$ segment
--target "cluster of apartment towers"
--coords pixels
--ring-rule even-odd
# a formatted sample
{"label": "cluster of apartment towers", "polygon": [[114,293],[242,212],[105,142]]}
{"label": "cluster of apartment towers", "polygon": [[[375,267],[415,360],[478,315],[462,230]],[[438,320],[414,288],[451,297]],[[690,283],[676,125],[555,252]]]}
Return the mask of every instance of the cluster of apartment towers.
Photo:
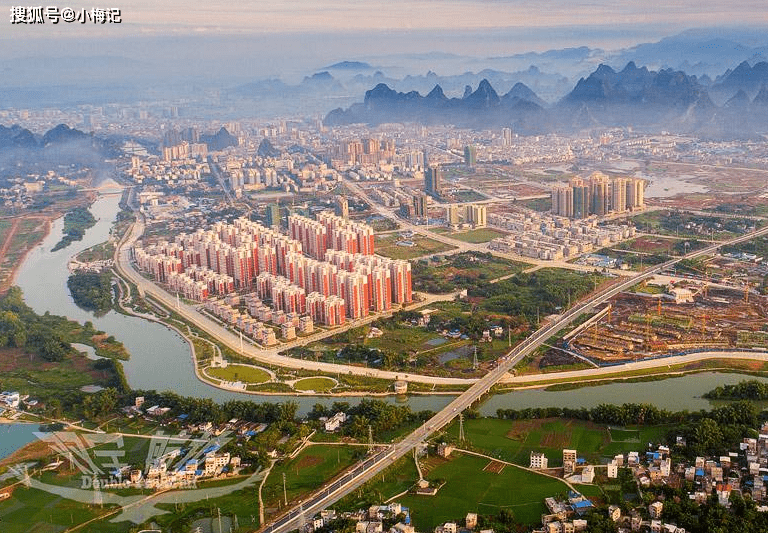
{"label": "cluster of apartment towers", "polygon": [[317,214],[317,221],[297,214],[288,218],[288,236],[244,218],[235,219],[232,224],[217,222],[209,229],[176,236],[174,242],[161,241],[145,248],[138,245],[133,248],[133,256],[140,270],[152,273],[156,281],[168,284],[169,288],[192,300],[202,301],[213,295],[225,295],[237,290],[255,289],[258,298],[269,300],[276,311],[292,314],[309,314],[315,323],[331,326],[343,324],[346,320],[362,318],[372,312],[384,312],[391,309],[393,303],[404,304],[412,301],[411,265],[406,261],[389,259],[374,254],[374,234],[372,228],[365,224],[351,222],[328,211]]}
{"label": "cluster of apartment towers", "polygon": [[601,216],[613,213],[620,213],[644,208],[644,198],[645,180],[639,178],[611,177],[599,172],[595,172],[586,180],[580,177],[574,177],[565,185],[555,186],[552,190],[552,212],[557,215],[572,218],[585,218],[591,215]]}

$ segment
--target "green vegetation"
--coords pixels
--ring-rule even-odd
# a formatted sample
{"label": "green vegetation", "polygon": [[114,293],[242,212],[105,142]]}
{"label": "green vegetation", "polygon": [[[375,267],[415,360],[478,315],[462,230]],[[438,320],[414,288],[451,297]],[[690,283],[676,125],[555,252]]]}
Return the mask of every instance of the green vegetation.
{"label": "green vegetation", "polygon": [[506,233],[501,231],[489,228],[480,228],[473,230],[453,233],[449,233],[449,237],[463,242],[474,243],[483,243],[491,241],[493,239],[506,235]]}
{"label": "green vegetation", "polygon": [[431,260],[422,259],[412,264],[412,277],[414,289],[421,291],[433,293],[446,293],[462,288],[467,288],[481,282],[487,282],[497,278],[519,272],[528,266],[526,264],[496,257],[489,253],[473,252],[465,252]]}
{"label": "green vegetation", "polygon": [[476,202],[486,200],[488,199],[488,197],[476,191],[467,189],[461,189],[452,195],[456,202],[466,203],[471,202]]}
{"label": "green vegetation", "polygon": [[31,531],[46,532],[62,531],[77,524],[83,523],[104,513],[105,509],[80,503],[40,490],[21,486],[14,489],[12,498],[0,502],[0,521],[4,533],[27,533]]}
{"label": "green vegetation", "polygon": [[184,397],[172,392],[140,391],[130,392],[127,399],[129,404],[133,404],[133,400],[138,396],[144,396],[146,404],[153,405],[160,405],[171,408],[168,416],[173,417],[183,414],[187,415],[187,419],[190,423],[211,422],[215,424],[220,424],[234,418],[256,422],[270,422],[286,423],[294,420],[299,406],[294,402],[289,401],[281,403],[259,403],[241,400],[232,400],[219,404],[208,398],[200,398]]}
{"label": "green vegetation", "polygon": [[511,466],[507,466],[499,473],[484,470],[489,463],[487,459],[459,454],[454,458],[447,461],[429,458],[435,465],[425,477],[437,485],[444,482],[436,496],[431,497],[408,494],[398,500],[409,508],[414,524],[419,531],[430,531],[438,525],[452,519],[460,520],[469,512],[488,514],[504,509],[511,511],[516,522],[530,525],[540,523],[541,515],[546,512],[543,498],[566,493],[568,487],[560,481]]}
{"label": "green vegetation", "polygon": [[509,279],[494,283],[481,283],[469,288],[469,296],[485,298],[478,304],[480,308],[492,313],[501,313],[512,316],[522,316],[532,323],[538,317],[557,312],[568,306],[569,301],[574,302],[594,290],[598,284],[602,283],[603,277],[599,274],[593,274],[555,268],[545,268],[531,273],[521,273]]}
{"label": "green vegetation", "polygon": [[322,377],[312,377],[310,378],[304,378],[298,381],[294,385],[294,389],[302,391],[328,392],[336,386],[336,381],[330,378]]}
{"label": "green vegetation", "polygon": [[283,494],[283,473],[286,479],[286,489],[289,505],[301,499],[312,492],[351,465],[360,457],[365,454],[365,448],[334,445],[313,445],[306,448],[293,459],[278,463],[269,474],[262,490],[266,508],[274,510],[267,513],[267,519],[284,507]]}
{"label": "green vegetation", "polygon": [[[768,239],[766,236],[762,236],[739,244],[724,247],[720,250],[724,254],[738,254],[742,253],[753,254],[760,258],[764,259],[768,257]],[[768,276],[764,276],[762,285],[763,287],[763,294],[768,293]]]}
{"label": "green vegetation", "polygon": [[542,198],[535,198],[527,200],[519,200],[515,202],[515,205],[520,205],[527,208],[540,212],[547,212],[551,210],[552,206],[552,202],[550,197],[546,197]]}
{"label": "green vegetation", "polygon": [[[73,352],[69,342],[83,342],[89,344],[95,344],[93,337],[99,334],[89,323],[84,327],[63,317],[48,314],[38,315],[28,306],[24,303],[20,289],[13,286],[0,302],[0,347],[19,348],[28,353],[36,354],[44,360],[52,362],[61,361]],[[124,353],[123,346],[112,339],[110,344]]]}
{"label": "green vegetation", "polygon": [[686,212],[666,210],[660,210],[643,213],[630,218],[641,231],[654,232],[666,235],[673,235],[686,238],[699,237],[722,239],[729,238],[746,233],[762,225],[762,222],[746,218],[736,218],[700,215]]}
{"label": "green vegetation", "polygon": [[104,272],[100,273],[79,271],[70,275],[67,282],[68,287],[75,303],[82,309],[95,312],[98,314],[104,314],[112,308],[113,302],[112,275],[108,272]]}
{"label": "green vegetation", "polygon": [[[431,318],[428,325],[418,326],[422,314],[414,311],[398,311],[390,318],[382,318],[368,326],[352,329],[303,348],[290,350],[291,356],[339,363],[363,363],[368,366],[400,371],[418,371],[433,375],[446,375],[478,376],[487,370],[487,366],[482,366],[509,350],[507,337],[495,339],[491,342],[476,343],[491,325],[501,325],[505,333],[508,326],[512,326],[512,342],[518,341],[528,329],[507,317],[493,316],[483,310],[472,314],[472,305],[466,302],[443,302],[430,306]],[[382,332],[382,336],[368,336],[374,326]],[[473,369],[475,343],[477,345],[478,367]],[[341,374],[340,381],[349,386],[350,377]],[[375,388],[384,392],[390,387],[391,382],[383,382],[385,389]],[[443,335],[443,330],[454,331],[452,336]],[[460,390],[453,386],[450,390]]]}
{"label": "green vegetation", "polygon": [[[562,462],[562,448],[577,449],[581,455],[595,459],[600,457],[601,448],[610,442],[606,428],[576,420],[543,419],[537,420],[513,421],[485,418],[464,420],[466,443],[461,446],[507,461],[524,466],[528,466],[531,451],[543,452],[549,457],[551,466],[560,466]],[[448,439],[458,442],[458,424],[452,424],[446,431]]]}
{"label": "green vegetation", "polygon": [[400,227],[399,223],[391,219],[385,218],[374,218],[366,223],[373,228],[375,232],[380,232],[391,231],[399,229]]}
{"label": "green vegetation", "polygon": [[361,488],[342,499],[336,504],[335,508],[343,510],[355,510],[368,507],[383,502],[396,495],[408,490],[414,486],[419,477],[413,459],[409,454],[396,461],[379,476],[365,484]]}
{"label": "green vegetation", "polygon": [[[395,259],[410,259],[431,254],[440,253],[456,248],[438,241],[417,235],[406,237],[401,237],[396,234],[388,234],[386,235],[378,236],[376,242],[376,253],[388,257]],[[414,246],[405,246],[396,244],[404,241],[414,242]]]}
{"label": "green vegetation", "polygon": [[[258,483],[245,489],[229,493],[225,496],[176,505],[172,504],[159,504],[159,508],[165,510],[167,514],[154,517],[152,521],[158,524],[165,531],[191,531],[190,526],[197,519],[213,517],[212,523],[216,524],[218,513],[221,512],[222,522],[226,524],[225,520],[229,517],[237,516],[240,528],[232,531],[249,531],[258,524],[258,510],[259,504]],[[100,520],[94,524],[93,533],[110,533],[111,529],[106,529],[113,524]],[[218,482],[198,483],[199,488],[211,487]],[[118,531],[125,531],[124,527]]]}
{"label": "green vegetation", "polygon": [[[526,420],[548,418],[570,418],[623,427],[633,425],[639,428],[653,428],[672,424],[673,426],[664,440],[669,444],[675,444],[674,437],[683,435],[687,440],[687,446],[683,452],[686,456],[692,457],[698,455],[721,455],[736,447],[743,437],[753,432],[758,423],[757,410],[753,404],[747,401],[740,401],[710,411],[688,412],[672,412],[647,404],[600,405],[591,409],[551,408],[536,408],[519,410],[509,409],[497,409],[497,417],[514,420]],[[618,441],[614,447],[608,449],[608,453],[627,444],[626,441]],[[647,435],[641,431],[639,438],[643,440]],[[619,433],[619,438],[626,438],[626,434]]]}
{"label": "green vegetation", "polygon": [[350,406],[347,402],[339,401],[335,402],[329,407],[316,403],[308,414],[309,420],[317,420],[323,417],[329,417],[338,412],[345,412],[350,419],[340,428],[343,435],[359,439],[367,439],[369,425],[375,438],[387,440],[396,432],[407,426],[422,423],[433,416],[433,411],[423,411],[415,413],[407,406],[397,406],[380,400],[368,399],[363,399],[357,406]]}
{"label": "green vegetation", "polygon": [[208,368],[207,373],[211,376],[222,380],[231,381],[241,381],[247,383],[252,383],[259,384],[270,380],[270,375],[266,371],[252,366],[236,364],[231,364],[224,368]]}
{"label": "green vegetation", "polygon": [[755,380],[746,380],[734,385],[719,386],[703,395],[707,399],[731,400],[768,400],[768,384]]}
{"label": "green vegetation", "polygon": [[65,248],[73,242],[82,240],[86,230],[95,224],[96,220],[91,213],[88,208],[82,207],[76,207],[64,215],[64,221],[63,236],[61,240],[53,247],[52,251],[56,251]]}

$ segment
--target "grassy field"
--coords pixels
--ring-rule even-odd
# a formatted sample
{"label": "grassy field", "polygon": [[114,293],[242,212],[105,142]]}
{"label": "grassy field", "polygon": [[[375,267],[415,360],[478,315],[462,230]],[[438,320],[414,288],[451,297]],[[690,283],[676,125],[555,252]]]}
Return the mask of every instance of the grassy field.
{"label": "grassy field", "polygon": [[409,327],[404,326],[400,327],[387,328],[382,336],[365,340],[365,346],[372,348],[377,348],[386,351],[398,352],[407,348],[413,350],[430,350],[438,347],[438,344],[432,345],[426,344],[430,341],[443,338],[438,333],[428,331],[423,328]]}
{"label": "grassy field", "polygon": [[[395,259],[410,259],[431,254],[439,253],[454,249],[454,247],[428,238],[415,235],[409,238],[402,238],[398,235],[383,235],[376,238],[376,253],[388,257]],[[414,246],[400,246],[395,243],[406,240],[415,243]]]}
{"label": "grassy field", "polygon": [[89,359],[80,353],[76,352],[59,362],[49,362],[34,354],[26,354],[23,349],[15,348],[1,348],[0,353],[0,373],[2,377],[3,390],[18,390],[23,393],[31,394],[36,398],[43,400],[65,394],[73,390],[77,390],[86,385],[94,385],[109,386],[115,378],[111,370],[97,368],[97,362]]}
{"label": "grassy field", "polygon": [[507,233],[489,228],[481,228],[462,232],[450,233],[448,236],[459,241],[471,243],[484,243],[496,238],[506,235]]}
{"label": "grassy field", "polygon": [[683,238],[694,238],[698,237],[720,239],[727,239],[744,233],[746,228],[755,225],[760,228],[764,222],[743,218],[725,218],[717,216],[698,215],[693,213],[658,210],[639,214],[630,218],[639,230],[646,232],[652,232],[664,235],[672,235]]}
{"label": "grassy field", "polygon": [[305,449],[295,458],[284,463],[275,465],[265,482],[262,493],[267,513],[267,519],[284,507],[282,474],[286,473],[286,490],[289,503],[298,501],[334,477],[343,470],[355,462],[356,455],[360,450],[350,446],[314,445]]}
{"label": "grassy field", "polygon": [[428,260],[424,259],[413,263],[412,270],[414,289],[438,293],[449,292],[458,288],[466,288],[483,281],[488,281],[519,272],[530,265],[523,263],[495,257],[487,253],[466,252],[447,256],[440,261]]}
{"label": "grassy field", "polygon": [[[547,419],[514,421],[486,418],[465,420],[465,434],[467,440],[473,448],[486,454],[524,466],[528,466],[531,451],[544,452],[547,456],[551,467],[562,466],[562,448],[576,449],[579,455],[594,463],[624,452],[645,450],[648,442],[659,442],[670,428],[665,426],[613,429],[609,431],[607,426],[576,420]],[[458,424],[452,424],[447,431],[454,438],[458,438]]]}
{"label": "grassy field", "polygon": [[428,460],[435,465],[426,477],[431,480],[445,480],[445,484],[434,497],[407,495],[398,500],[410,509],[414,526],[421,531],[431,531],[434,527],[447,521],[463,519],[469,511],[484,514],[494,514],[503,509],[511,509],[517,521],[528,524],[540,523],[541,513],[547,512],[543,500],[547,497],[566,493],[566,485],[557,480],[507,465],[500,473],[483,471],[489,460],[456,454],[455,458],[444,460],[432,457]]}
{"label": "grassy field", "polygon": [[90,506],[57,496],[50,493],[32,488],[18,487],[14,489],[12,497],[0,502],[0,529],[5,533],[57,533],[74,525],[79,524],[106,512],[107,508],[101,509],[95,506]]}
{"label": "grassy field", "polygon": [[306,391],[325,392],[329,391],[335,387],[336,383],[333,379],[321,377],[313,377],[311,378],[305,378],[298,381],[294,384],[294,389],[302,391]]}
{"label": "grassy field", "polygon": [[258,368],[246,365],[234,364],[236,365],[229,365],[225,368],[211,368],[207,369],[207,373],[211,376],[222,380],[231,381],[241,381],[247,383],[263,383],[270,380],[270,375],[266,372]]}
{"label": "grassy field", "polygon": [[418,474],[411,454],[407,455],[399,459],[378,476],[364,485],[361,489],[350,494],[338,502],[334,508],[351,511],[369,507],[371,505],[379,504],[394,496],[412,488],[418,479]]}

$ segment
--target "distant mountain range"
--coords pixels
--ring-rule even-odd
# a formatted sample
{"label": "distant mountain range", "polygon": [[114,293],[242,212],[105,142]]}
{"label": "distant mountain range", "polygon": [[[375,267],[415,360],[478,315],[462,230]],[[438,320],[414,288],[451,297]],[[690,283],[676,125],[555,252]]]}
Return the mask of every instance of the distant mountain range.
{"label": "distant mountain range", "polygon": [[10,127],[0,125],[0,150],[4,150],[17,148],[28,149],[43,149],[49,147],[54,147],[71,143],[84,143],[100,147],[103,147],[102,142],[79,130],[71,128],[64,124],[60,124],[40,136],[36,136],[29,130],[17,125],[13,125]]}
{"label": "distant mountain range", "polygon": [[396,91],[382,83],[365,93],[364,101],[343,109],[332,110],[324,120],[329,125],[357,123],[418,122],[429,124],[451,124],[462,127],[483,128],[509,126],[522,133],[535,134],[556,131],[568,132],[592,127],[629,126],[652,129],[664,129],[713,137],[753,137],[768,130],[768,63],[760,62],[751,66],[746,62],[717,78],[710,88],[722,104],[715,104],[708,91],[709,79],[703,83],[695,76],[671,69],[650,70],[630,62],[619,72],[604,63],[588,76],[580,79],[568,94],[552,106],[548,106],[526,85],[518,83],[501,97],[487,79],[482,80],[474,92],[469,86],[461,98],[447,98],[438,84],[425,97],[414,91],[405,93]]}
{"label": "distant mountain range", "polygon": [[98,175],[108,176],[109,172],[106,160],[114,158],[121,154],[121,140],[117,138],[100,138],[62,124],[60,124],[41,135],[37,135],[19,125],[5,126],[0,124],[0,184],[8,185],[4,180],[11,177],[18,177],[20,167],[29,172],[44,173],[49,170],[60,171],[61,166],[75,165],[91,167]]}

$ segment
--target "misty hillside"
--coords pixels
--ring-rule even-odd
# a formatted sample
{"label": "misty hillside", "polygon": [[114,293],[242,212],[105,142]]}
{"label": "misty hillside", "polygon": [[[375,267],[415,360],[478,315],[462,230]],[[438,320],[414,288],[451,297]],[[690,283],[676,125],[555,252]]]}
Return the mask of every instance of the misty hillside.
{"label": "misty hillside", "polygon": [[325,124],[332,125],[357,123],[378,124],[388,122],[418,122],[426,124],[449,124],[461,127],[485,128],[508,126],[524,134],[535,134],[554,131],[571,132],[594,127],[628,126],[652,130],[663,129],[711,137],[742,138],[754,137],[768,129],[768,116],[763,111],[768,103],[768,63],[744,64],[722,75],[712,88],[724,102],[719,105],[714,103],[705,85],[695,76],[671,69],[650,70],[630,62],[618,71],[607,65],[600,65],[591,74],[578,80],[572,90],[554,105],[548,106],[528,87],[520,82],[501,97],[488,80],[482,80],[474,91],[469,86],[461,98],[447,98],[438,84],[425,97],[416,91],[398,92],[381,83],[365,93],[364,101],[343,109],[332,110],[325,118]]}

